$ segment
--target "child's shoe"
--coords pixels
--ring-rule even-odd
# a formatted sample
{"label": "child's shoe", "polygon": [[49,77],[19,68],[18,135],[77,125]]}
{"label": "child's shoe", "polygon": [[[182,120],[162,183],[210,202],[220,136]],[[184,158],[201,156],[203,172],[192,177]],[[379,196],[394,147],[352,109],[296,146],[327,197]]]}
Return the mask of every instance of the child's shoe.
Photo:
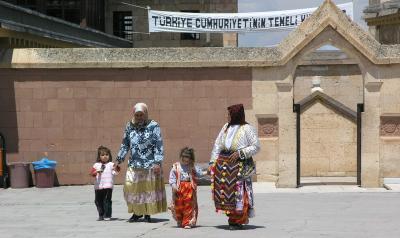
{"label": "child's shoe", "polygon": [[105,216],[104,221],[110,221],[112,219],[110,217],[106,217]]}
{"label": "child's shoe", "polygon": [[192,227],[188,225],[183,228],[185,229],[191,229]]}

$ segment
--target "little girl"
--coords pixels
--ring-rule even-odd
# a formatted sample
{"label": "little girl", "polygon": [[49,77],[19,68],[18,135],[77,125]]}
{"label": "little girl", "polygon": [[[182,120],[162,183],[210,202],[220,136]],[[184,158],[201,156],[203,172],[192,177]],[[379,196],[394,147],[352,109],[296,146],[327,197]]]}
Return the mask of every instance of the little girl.
{"label": "little girl", "polygon": [[202,172],[199,168],[194,166],[195,158],[194,151],[192,148],[184,147],[180,153],[180,158],[181,162],[174,163],[170,172],[169,179],[169,183],[172,188],[172,201],[169,209],[171,210],[173,217],[177,222],[178,227],[182,227],[186,229],[190,229],[196,225],[198,213],[197,194],[197,178],[206,174],[206,172]]}
{"label": "little girl", "polygon": [[112,194],[114,179],[114,175],[118,174],[119,168],[113,169],[114,163],[111,162],[112,158],[110,149],[103,146],[99,146],[98,150],[96,163],[94,164],[90,173],[95,179],[94,183],[95,195],[95,202],[99,215],[98,221],[104,220],[107,221],[111,220],[112,210]]}

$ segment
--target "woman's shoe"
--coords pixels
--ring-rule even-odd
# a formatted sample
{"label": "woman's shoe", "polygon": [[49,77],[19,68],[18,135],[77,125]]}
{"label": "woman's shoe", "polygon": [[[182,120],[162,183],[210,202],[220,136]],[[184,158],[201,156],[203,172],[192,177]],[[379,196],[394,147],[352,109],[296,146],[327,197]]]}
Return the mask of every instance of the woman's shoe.
{"label": "woman's shoe", "polygon": [[234,223],[229,223],[229,230],[243,230],[243,226],[242,224]]}
{"label": "woman's shoe", "polygon": [[133,214],[132,217],[127,221],[131,223],[133,222],[137,222],[143,215],[139,215]]}
{"label": "woman's shoe", "polygon": [[151,219],[150,215],[145,215],[144,217],[144,221],[148,223],[151,223]]}

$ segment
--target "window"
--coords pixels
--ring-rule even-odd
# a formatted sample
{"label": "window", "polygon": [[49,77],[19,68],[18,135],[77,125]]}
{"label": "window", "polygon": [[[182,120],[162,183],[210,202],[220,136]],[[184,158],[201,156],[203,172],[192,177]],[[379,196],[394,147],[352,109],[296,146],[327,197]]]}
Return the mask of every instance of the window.
{"label": "window", "polygon": [[17,5],[27,8],[31,9],[32,10],[37,10],[37,5],[36,0],[17,0]]}
{"label": "window", "polygon": [[117,12],[113,12],[113,34],[116,36],[130,40],[133,40],[133,21],[132,12],[130,11],[115,11]]}
{"label": "window", "polygon": [[70,22],[78,24],[80,23],[81,5],[81,0],[47,0],[46,3],[46,13],[47,15],[63,19]]}
{"label": "window", "polygon": [[[181,33],[181,40],[200,40],[200,33]],[[181,12],[195,13],[199,13],[201,11],[197,10],[182,10]]]}

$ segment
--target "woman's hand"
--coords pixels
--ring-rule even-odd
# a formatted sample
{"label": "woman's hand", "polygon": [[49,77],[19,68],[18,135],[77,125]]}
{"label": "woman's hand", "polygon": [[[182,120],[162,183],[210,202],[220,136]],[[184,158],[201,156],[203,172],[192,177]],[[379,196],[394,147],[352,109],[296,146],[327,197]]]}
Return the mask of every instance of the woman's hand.
{"label": "woman's hand", "polygon": [[232,153],[229,158],[229,160],[231,163],[236,161],[240,156],[239,157],[239,152],[237,151],[233,153]]}
{"label": "woman's hand", "polygon": [[113,169],[116,170],[118,169],[119,171],[120,169],[119,163],[114,163],[113,165]]}
{"label": "woman's hand", "polygon": [[157,164],[156,163],[153,167],[154,171],[156,175],[160,175],[161,171],[161,166]]}

